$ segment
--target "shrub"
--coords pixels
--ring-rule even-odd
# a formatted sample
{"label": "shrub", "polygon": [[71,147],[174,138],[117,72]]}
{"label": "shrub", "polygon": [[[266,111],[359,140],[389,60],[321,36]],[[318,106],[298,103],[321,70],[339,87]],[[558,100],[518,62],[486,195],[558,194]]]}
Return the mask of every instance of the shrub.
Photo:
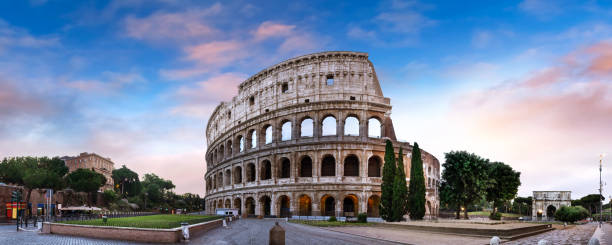
{"label": "shrub", "polygon": [[367,214],[365,213],[360,213],[359,215],[358,213],[357,220],[358,218],[358,223],[367,223]]}
{"label": "shrub", "polygon": [[489,219],[494,220],[501,220],[502,214],[499,212],[494,212],[496,213],[491,213],[489,217]]}
{"label": "shrub", "polygon": [[116,192],[112,190],[105,190],[103,193],[103,197],[104,201],[108,204],[110,204],[118,200],[119,197],[118,196]]}
{"label": "shrub", "polygon": [[336,222],[337,220],[335,216],[331,216],[328,221],[331,222]]}
{"label": "shrub", "polygon": [[565,206],[563,206],[558,210],[556,211],[555,216],[554,214],[556,220],[572,223],[586,218],[589,216],[589,212],[584,207],[580,206],[573,206],[569,207]]}

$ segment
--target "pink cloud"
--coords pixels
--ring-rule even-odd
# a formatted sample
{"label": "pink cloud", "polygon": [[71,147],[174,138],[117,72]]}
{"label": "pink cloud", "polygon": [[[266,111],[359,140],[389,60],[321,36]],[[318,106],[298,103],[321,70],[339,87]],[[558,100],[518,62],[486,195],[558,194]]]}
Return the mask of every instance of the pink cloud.
{"label": "pink cloud", "polygon": [[261,24],[254,33],[254,37],[256,41],[259,41],[274,37],[283,37],[287,36],[292,35],[294,30],[296,26],[294,25],[286,25],[273,22],[267,21]]}
{"label": "pink cloud", "polygon": [[603,75],[612,73],[612,41],[604,41],[590,47],[586,49],[586,52],[596,56],[593,60],[591,64],[587,69],[587,71],[596,74],[603,74]]}
{"label": "pink cloud", "polygon": [[179,106],[172,108],[172,113],[190,117],[207,118],[217,105],[222,101],[229,101],[233,96],[237,95],[238,85],[248,77],[243,74],[229,73],[225,73],[210,78],[204,81],[199,82],[194,86],[183,86],[176,91],[174,95],[181,103]]}
{"label": "pink cloud", "polygon": [[184,12],[172,13],[159,12],[143,18],[129,17],[125,19],[125,27],[126,35],[135,39],[150,40],[165,40],[169,39],[178,40],[182,40],[196,38],[210,37],[217,33],[216,29],[205,22],[205,17],[220,13],[222,6],[218,3],[206,9],[201,9],[189,10]]}
{"label": "pink cloud", "polygon": [[231,40],[233,41],[217,41],[206,43],[201,44],[185,48],[187,55],[187,59],[196,61],[202,64],[208,65],[219,66],[223,66],[229,64],[234,61],[241,58],[245,57],[247,54],[244,49],[244,45],[240,42]]}
{"label": "pink cloud", "polygon": [[1,77],[0,73],[0,119],[4,120],[13,119],[17,115],[26,115],[30,114],[37,115],[41,115],[48,114],[52,108],[50,107],[51,103],[46,102],[41,96],[35,94],[21,89],[5,78]]}

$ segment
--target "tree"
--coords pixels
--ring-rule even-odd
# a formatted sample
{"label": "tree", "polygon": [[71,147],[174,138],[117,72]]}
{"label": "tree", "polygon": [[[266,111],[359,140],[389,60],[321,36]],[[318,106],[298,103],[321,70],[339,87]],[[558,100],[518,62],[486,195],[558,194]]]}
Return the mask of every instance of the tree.
{"label": "tree", "polygon": [[573,222],[587,218],[589,215],[588,211],[583,207],[581,206],[574,206],[566,207],[568,206],[563,206],[558,210],[554,213],[555,219],[565,222],[569,222],[573,223]]}
{"label": "tree", "polygon": [[424,218],[425,212],[425,182],[423,169],[423,165],[421,157],[421,152],[417,142],[415,142],[412,152],[411,161],[410,181],[408,195],[409,211],[409,215],[412,220],[420,220]]}
{"label": "tree", "polygon": [[527,216],[531,216],[532,209],[531,208],[533,200],[531,196],[527,197],[516,197],[514,200],[514,205],[518,206],[517,210],[513,211],[516,213],[522,214]]}
{"label": "tree", "polygon": [[393,191],[392,208],[393,206],[393,221],[401,221],[406,213],[407,211],[407,199],[408,191],[406,185],[406,178],[404,166],[403,161],[403,152],[400,147],[398,157],[397,166],[394,178]]}
{"label": "tree", "polygon": [[66,175],[66,181],[69,187],[78,192],[84,192],[88,194],[88,206],[92,207],[92,194],[98,191],[107,181],[105,177],[101,174],[89,169],[78,169]]}
{"label": "tree", "polygon": [[[501,162],[493,162],[488,165],[489,184],[486,190],[486,195],[487,201],[492,202],[494,207],[500,206],[501,204],[514,198],[518,192],[518,188],[521,184],[520,179],[520,172],[513,171],[512,167]],[[497,211],[495,207],[492,213],[494,213]]]}
{"label": "tree", "polygon": [[441,187],[440,193],[441,201],[447,205],[452,205],[456,207],[456,218],[459,219],[459,213],[462,205],[464,208],[464,217],[468,220],[468,212],[467,207],[481,199],[489,183],[487,175],[487,170],[488,160],[471,153],[464,151],[452,151],[445,154],[446,161],[443,165],[444,170],[442,174]]}
{"label": "tree", "polygon": [[142,183],[141,181],[143,190],[141,194],[143,199],[147,202],[147,206],[152,206],[165,204],[165,206],[168,206],[168,200],[171,195],[168,192],[176,187],[170,180],[166,180],[154,174],[145,174]]}
{"label": "tree", "polygon": [[591,214],[596,213],[598,213],[600,208],[600,202],[604,201],[605,199],[602,195],[596,194],[590,194],[588,195],[583,197],[576,202],[577,201],[572,201],[572,205],[575,206],[582,206],[589,210]]}
{"label": "tree", "polygon": [[384,160],[383,173],[381,187],[382,195],[381,193],[380,214],[383,219],[387,221],[394,221],[393,212],[393,185],[395,178],[396,169],[395,156],[393,146],[390,140],[386,140],[386,144]]}
{"label": "tree", "polygon": [[137,173],[131,170],[124,165],[120,168],[112,171],[112,175],[113,181],[117,184],[115,187],[117,192],[122,194],[122,197],[132,197],[137,195],[141,193],[142,189],[142,185],[140,181]]}

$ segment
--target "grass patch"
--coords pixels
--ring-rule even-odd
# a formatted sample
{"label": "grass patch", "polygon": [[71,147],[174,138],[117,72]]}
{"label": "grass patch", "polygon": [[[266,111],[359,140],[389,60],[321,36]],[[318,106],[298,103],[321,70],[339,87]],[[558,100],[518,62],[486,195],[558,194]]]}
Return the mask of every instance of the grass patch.
{"label": "grass patch", "polygon": [[374,223],[362,223],[350,222],[334,221],[330,221],[300,220],[289,220],[289,222],[298,224],[302,224],[307,225],[319,227],[332,227],[353,226],[372,226],[376,224]]}
{"label": "grass patch", "polygon": [[109,218],[105,224],[102,219],[80,220],[57,222],[60,223],[67,224],[84,225],[101,226],[124,227],[147,228],[167,229],[180,227],[182,222],[186,222],[190,224],[194,224],[223,218],[220,216],[190,215],[165,215],[136,216],[138,217]]}
{"label": "grass patch", "polygon": [[[490,216],[490,212],[486,211],[475,211],[473,212],[468,212],[468,215],[471,216],[473,215],[478,216]],[[502,215],[502,217],[517,217],[526,216],[524,215],[517,214],[511,213],[501,213]]]}

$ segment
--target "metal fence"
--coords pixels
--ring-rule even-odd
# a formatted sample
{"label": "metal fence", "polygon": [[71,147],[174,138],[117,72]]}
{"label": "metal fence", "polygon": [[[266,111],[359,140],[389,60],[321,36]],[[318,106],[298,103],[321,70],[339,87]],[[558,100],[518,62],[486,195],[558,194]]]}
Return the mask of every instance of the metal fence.
{"label": "metal fence", "polygon": [[35,226],[37,222],[58,222],[67,221],[84,220],[99,219],[103,216],[107,216],[107,218],[114,218],[131,217],[140,216],[155,215],[160,213],[152,212],[99,212],[95,213],[83,213],[67,214],[55,216],[37,216],[25,217],[21,218],[20,226],[23,227]]}

